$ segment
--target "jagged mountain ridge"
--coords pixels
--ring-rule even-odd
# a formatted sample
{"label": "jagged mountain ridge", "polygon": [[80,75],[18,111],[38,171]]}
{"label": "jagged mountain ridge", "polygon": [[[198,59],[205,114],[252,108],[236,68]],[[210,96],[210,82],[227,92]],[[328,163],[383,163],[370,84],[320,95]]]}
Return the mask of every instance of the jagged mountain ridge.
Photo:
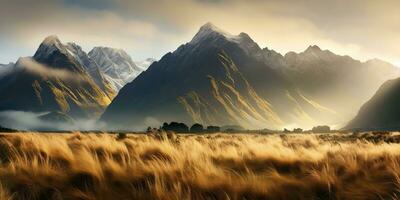
{"label": "jagged mountain ridge", "polygon": [[[376,73],[367,73],[368,69],[374,72],[380,67],[366,67],[368,64],[354,60],[347,56],[339,56],[327,51],[323,51],[316,46],[312,46],[303,53],[289,53],[284,56],[267,48],[261,49],[245,32],[235,36],[221,30],[209,23],[201,27],[199,31],[189,43],[182,45],[175,51],[164,56],[157,62],[151,65],[149,69],[123,88],[113,102],[102,116],[102,120],[118,127],[130,126],[137,127],[151,121],[169,121],[176,120],[190,123],[197,122],[222,125],[231,124],[237,124],[252,129],[262,127],[274,128],[286,126],[311,126],[317,124],[336,124],[341,123],[350,118],[350,114],[344,111],[351,110],[356,113],[355,102],[365,101],[367,94],[354,101],[345,102],[352,98],[357,90],[379,85],[383,76],[376,77]],[[343,80],[333,78],[332,88],[324,84],[326,76],[340,77],[343,71],[334,69],[340,67],[345,62],[351,73],[359,73],[367,77],[360,79],[358,75],[353,79],[346,79],[345,83],[356,85],[353,90],[343,84],[339,83]],[[332,98],[336,100],[341,98],[333,92],[325,92],[330,90],[335,91],[338,89],[343,90],[344,109],[337,111],[335,105],[325,99]],[[314,85],[309,85],[299,78],[300,74],[304,74],[310,77],[323,77],[314,80]],[[393,65],[384,75],[398,73]],[[321,74],[315,74],[314,71],[321,71]],[[364,83],[369,79],[371,83]]]}

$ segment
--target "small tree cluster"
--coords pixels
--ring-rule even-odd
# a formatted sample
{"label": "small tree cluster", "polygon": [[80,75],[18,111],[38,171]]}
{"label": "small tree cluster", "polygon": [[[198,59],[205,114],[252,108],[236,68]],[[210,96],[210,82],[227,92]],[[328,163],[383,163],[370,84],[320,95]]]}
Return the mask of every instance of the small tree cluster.
{"label": "small tree cluster", "polygon": [[321,126],[317,126],[312,128],[312,132],[317,133],[329,133],[331,130],[329,126],[325,125]]}
{"label": "small tree cluster", "polygon": [[207,126],[207,130],[206,128],[207,132],[220,132],[220,130],[221,128],[217,126]]}
{"label": "small tree cluster", "polygon": [[122,140],[126,138],[127,138],[127,134],[122,132],[121,132],[117,134],[117,140]]}
{"label": "small tree cluster", "polygon": [[163,130],[167,131],[171,131],[179,133],[182,133],[189,132],[189,127],[185,124],[184,123],[172,122],[169,124],[165,122],[161,128]]}
{"label": "small tree cluster", "polygon": [[289,133],[291,131],[286,128],[284,128],[283,133]]}
{"label": "small tree cluster", "polygon": [[207,126],[205,129],[204,126],[201,124],[197,123],[193,124],[190,128],[185,124],[184,123],[172,122],[169,124],[165,122],[161,128],[163,130],[167,131],[171,131],[179,133],[184,133],[188,132],[195,133],[209,133],[220,132],[221,128],[218,126]]}
{"label": "small tree cluster", "polygon": [[153,128],[149,126],[146,130],[146,133],[150,134],[153,133],[154,134],[159,132],[160,130],[156,128]]}
{"label": "small tree cluster", "polygon": [[295,133],[299,133],[303,132],[303,129],[299,128],[294,128],[293,131]]}
{"label": "small tree cluster", "polygon": [[11,129],[0,126],[0,132],[16,132],[16,130]]}
{"label": "small tree cluster", "polygon": [[199,124],[200,123],[197,123],[193,124],[190,128],[190,132],[195,133],[199,133],[204,131],[203,125]]}
{"label": "small tree cluster", "polygon": [[284,128],[285,129],[281,132],[286,133],[292,133],[290,132],[297,133],[302,133],[303,131],[303,129],[301,128],[294,128],[293,131],[288,130],[290,129]]}

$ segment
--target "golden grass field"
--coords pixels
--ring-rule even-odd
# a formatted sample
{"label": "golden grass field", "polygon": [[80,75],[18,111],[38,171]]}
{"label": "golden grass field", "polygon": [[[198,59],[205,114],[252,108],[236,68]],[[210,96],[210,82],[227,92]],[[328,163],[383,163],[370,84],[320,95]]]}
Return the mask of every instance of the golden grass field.
{"label": "golden grass field", "polygon": [[399,133],[319,134],[232,134],[186,135],[164,134],[158,135],[128,134],[126,138],[111,134],[92,134],[74,133],[70,134],[32,133],[6,133],[0,135],[0,199],[9,199],[152,199],[178,200],[191,199],[315,199],[400,199],[400,146]]}

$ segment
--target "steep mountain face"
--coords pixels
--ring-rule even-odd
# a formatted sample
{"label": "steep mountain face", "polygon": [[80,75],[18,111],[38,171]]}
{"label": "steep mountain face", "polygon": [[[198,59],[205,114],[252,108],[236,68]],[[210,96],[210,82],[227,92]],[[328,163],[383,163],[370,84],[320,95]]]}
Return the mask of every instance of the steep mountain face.
{"label": "steep mountain face", "polygon": [[373,97],[362,106],[358,113],[356,117],[347,124],[344,128],[345,129],[376,130],[399,130],[400,128],[400,88],[400,78],[386,81],[378,90]]}
{"label": "steep mountain face", "polygon": [[234,36],[220,30],[211,24],[205,24],[188,44],[180,46],[176,51],[167,54],[159,61],[152,64],[149,69],[141,74],[134,80],[123,88],[113,102],[107,109],[102,118],[106,122],[116,128],[136,128],[147,125],[152,121],[156,122],[176,120],[189,123],[194,122],[222,125],[233,124],[249,128],[280,128],[287,124],[313,124],[312,115],[321,113],[316,104],[302,96],[285,78],[276,68],[280,67],[279,63],[271,65],[269,57],[279,57],[275,52],[260,48],[248,35],[244,33]]}
{"label": "steep mountain face", "polygon": [[105,78],[110,82],[114,90],[118,91],[120,89],[127,83],[132,81],[139,74],[145,69],[139,67],[134,63],[129,55],[124,51],[120,49],[116,49],[107,47],[95,47],[89,52],[89,56],[98,64],[100,69],[103,73]]}
{"label": "steep mountain face", "polygon": [[6,110],[29,111],[37,112],[58,111],[69,115],[73,117],[91,117],[98,116],[111,101],[112,91],[106,90],[106,83],[102,83],[96,84],[95,79],[101,77],[96,75],[88,70],[88,66],[84,65],[86,62],[91,63],[83,51],[76,45],[65,45],[60,42],[58,38],[54,36],[50,36],[45,39],[40,46],[33,57],[21,58],[17,61],[12,71],[0,79],[0,111]]}

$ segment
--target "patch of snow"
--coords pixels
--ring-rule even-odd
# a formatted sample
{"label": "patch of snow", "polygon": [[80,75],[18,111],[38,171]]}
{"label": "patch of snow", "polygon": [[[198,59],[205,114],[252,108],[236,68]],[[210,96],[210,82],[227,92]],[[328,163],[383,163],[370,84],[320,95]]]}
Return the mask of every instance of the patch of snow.
{"label": "patch of snow", "polygon": [[57,36],[53,35],[46,37],[41,44],[39,48],[36,52],[34,56],[35,58],[39,57],[43,58],[47,57],[53,53],[54,51],[58,50],[62,52],[64,52],[65,51],[64,46],[60,41]]}

